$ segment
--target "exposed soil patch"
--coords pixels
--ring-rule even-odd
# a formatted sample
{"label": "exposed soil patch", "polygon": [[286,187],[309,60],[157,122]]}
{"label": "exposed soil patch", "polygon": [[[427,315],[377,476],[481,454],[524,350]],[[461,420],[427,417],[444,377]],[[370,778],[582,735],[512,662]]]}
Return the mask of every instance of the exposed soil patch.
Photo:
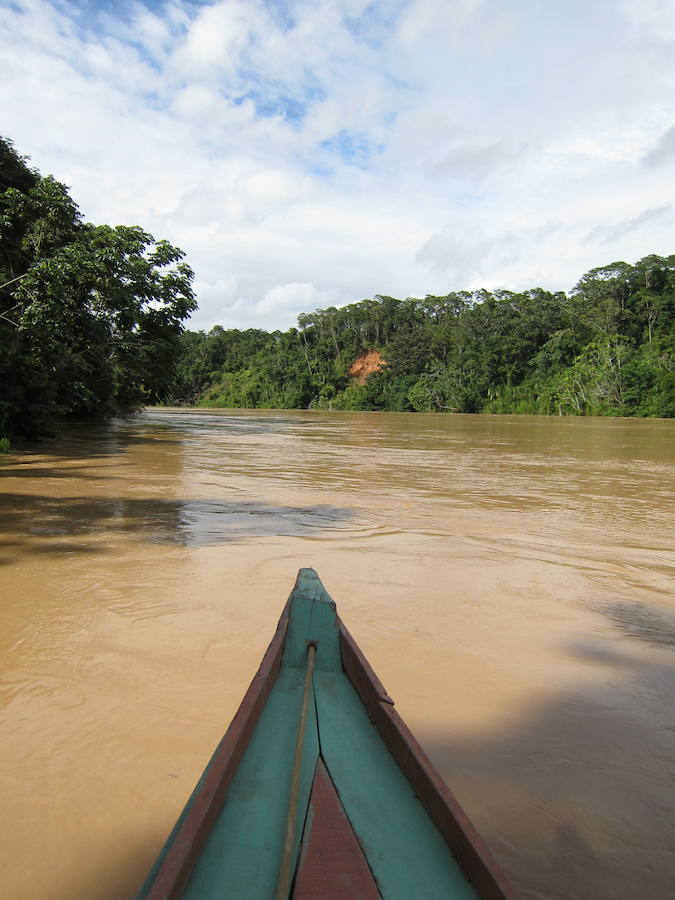
{"label": "exposed soil patch", "polygon": [[360,384],[365,383],[367,379],[371,374],[380,370],[383,366],[388,365],[378,350],[370,350],[357,358],[350,367],[349,372],[350,376],[357,379]]}

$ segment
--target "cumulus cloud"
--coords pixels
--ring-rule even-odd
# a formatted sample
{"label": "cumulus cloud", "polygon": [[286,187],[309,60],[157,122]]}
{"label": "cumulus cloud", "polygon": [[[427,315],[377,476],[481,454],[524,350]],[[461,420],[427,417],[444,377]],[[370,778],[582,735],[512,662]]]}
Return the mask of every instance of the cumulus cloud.
{"label": "cumulus cloud", "polygon": [[533,267],[549,254],[554,254],[556,242],[566,239],[565,228],[555,221],[547,222],[534,228],[523,225],[514,218],[506,227],[487,229],[475,224],[468,227],[464,222],[458,222],[434,234],[418,251],[417,259],[456,284],[461,284],[468,289],[505,287],[510,288],[535,286],[531,280],[527,285],[520,285],[520,274],[523,267]]}
{"label": "cumulus cloud", "polygon": [[672,161],[675,157],[675,126],[673,126],[662,134],[656,143],[642,158],[643,162],[648,166],[657,166],[668,161]]}
{"label": "cumulus cloud", "polygon": [[621,7],[629,21],[650,31],[661,40],[675,40],[675,0],[621,0]]}
{"label": "cumulus cloud", "polygon": [[39,168],[68,183],[85,216],[95,222],[135,223],[182,246],[196,271],[200,307],[193,326],[288,327],[300,311],[350,302],[378,293],[405,296],[484,286],[569,288],[586,269],[612,259],[673,252],[673,219],[669,205],[674,113],[675,61],[664,3],[659,0],[499,4],[492,0],[461,0],[445,5],[429,0],[285,0],[276,4],[259,0],[120,0],[114,8],[92,3],[85,18],[77,5],[54,0],[0,0],[0,107],[2,130]]}
{"label": "cumulus cloud", "polygon": [[675,222],[674,209],[672,205],[665,205],[645,210],[635,217],[610,225],[597,226],[588,236],[590,241],[606,244],[614,244],[627,235],[655,222],[672,226]]}
{"label": "cumulus cloud", "polygon": [[326,292],[319,289],[312,284],[304,283],[293,283],[291,284],[279,285],[268,291],[259,303],[255,304],[256,313],[267,320],[277,320],[280,313],[284,314],[283,319],[290,313],[294,319],[303,311],[311,311],[328,305],[329,298]]}
{"label": "cumulus cloud", "polygon": [[512,162],[527,151],[525,146],[510,145],[505,141],[498,141],[488,144],[482,144],[460,143],[443,150],[437,161],[430,165],[430,173],[435,176],[446,176],[461,180],[476,181],[481,181],[503,166]]}
{"label": "cumulus cloud", "polygon": [[449,274],[453,281],[460,283],[470,283],[483,276],[495,266],[503,266],[517,258],[519,250],[519,241],[516,234],[506,231],[498,234],[488,235],[476,230],[467,231],[460,226],[446,228],[432,236],[418,252],[417,257],[420,262],[426,263],[432,268]]}

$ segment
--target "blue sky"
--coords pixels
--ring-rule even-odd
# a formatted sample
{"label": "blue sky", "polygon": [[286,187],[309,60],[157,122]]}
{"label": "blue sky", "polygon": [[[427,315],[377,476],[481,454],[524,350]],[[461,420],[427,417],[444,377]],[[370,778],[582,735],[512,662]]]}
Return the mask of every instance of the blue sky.
{"label": "blue sky", "polygon": [[44,0],[0,0],[0,129],[40,170],[68,183],[86,218],[95,222],[136,224],[183,247],[196,272],[200,306],[191,327],[289,327],[301,311],[351,302],[379,293],[402,297],[481,287],[569,289],[588,268],[618,259],[633,261],[649,253],[675,253],[675,0],[373,0],[219,0],[215,2],[48,2]]}

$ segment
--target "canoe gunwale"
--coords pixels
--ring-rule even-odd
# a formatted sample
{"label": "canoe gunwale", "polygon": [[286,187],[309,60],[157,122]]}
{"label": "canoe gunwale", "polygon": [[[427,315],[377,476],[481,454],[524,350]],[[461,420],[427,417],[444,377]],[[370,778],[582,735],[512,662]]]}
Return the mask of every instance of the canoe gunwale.
{"label": "canoe gunwale", "polygon": [[[456,799],[394,707],[394,703],[343,622],[335,615],[338,631],[341,668],[363,704],[370,720],[446,843],[459,866],[481,900],[519,900],[516,894]],[[258,669],[230,725],[215,751],[200,781],[160,856],[151,882],[141,893],[139,900],[180,900],[212,828],[223,807],[228,789],[246,752],[281,668],[288,636],[293,593],[278,620],[277,628]]]}
{"label": "canoe gunwale", "polygon": [[427,812],[449,846],[458,864],[482,900],[520,900],[457,800],[441,777],[412,733],[394,707],[394,703],[343,622],[337,617],[343,668],[364,705],[371,720],[400,768],[409,781]]}
{"label": "canoe gunwale", "polygon": [[228,788],[248,747],[256,726],[277,678],[281,665],[289,622],[290,600],[284,608],[275,633],[264,655],[260,665],[231,723],[212,756],[200,788],[192,799],[179,829],[160,866],[145,900],[176,900],[180,898],[212,827],[222,808]]}

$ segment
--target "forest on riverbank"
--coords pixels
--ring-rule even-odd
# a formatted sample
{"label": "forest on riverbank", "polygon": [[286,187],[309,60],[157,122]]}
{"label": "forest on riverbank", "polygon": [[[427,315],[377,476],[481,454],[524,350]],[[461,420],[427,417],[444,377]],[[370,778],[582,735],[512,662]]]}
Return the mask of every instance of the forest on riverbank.
{"label": "forest on riverbank", "polygon": [[185,331],[170,402],[214,407],[281,408],[640,416],[675,417],[675,256],[649,255],[633,265],[618,261],[589,271],[568,294],[535,288],[524,291],[460,291],[441,296],[401,299],[379,296],[340,308],[329,308],[298,316],[297,326],[284,331],[226,330],[217,325],[209,333]]}
{"label": "forest on riverbank", "polygon": [[91,419],[126,414],[155,403],[227,407],[646,416],[675,417],[675,256],[649,255],[634,264],[615,262],[589,271],[568,294],[536,288],[520,292],[477,290],[406,299],[381,296],[299,315],[296,326],[284,331],[212,328],[209,332],[184,331],[184,323],[197,305],[192,288],[193,273],[181,250],[135,226],[94,225],[84,221],[66,186],[30,167],[9,141],[0,137],[0,451],[10,439],[53,435],[65,419]]}

